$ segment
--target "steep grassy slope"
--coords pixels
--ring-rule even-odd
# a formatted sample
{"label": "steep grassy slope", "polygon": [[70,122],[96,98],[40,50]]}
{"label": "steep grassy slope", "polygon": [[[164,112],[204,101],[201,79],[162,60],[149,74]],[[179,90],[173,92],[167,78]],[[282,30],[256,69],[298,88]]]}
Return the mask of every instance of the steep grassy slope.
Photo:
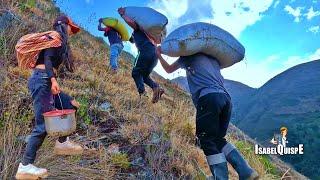
{"label": "steep grassy slope", "polygon": [[[140,99],[136,92],[135,86],[130,74],[132,57],[127,53],[122,54],[120,60],[121,71],[116,75],[112,75],[106,67],[109,48],[102,40],[84,31],[72,38],[70,42],[77,69],[73,74],[65,73],[58,80],[63,90],[78,99],[82,104],[78,112],[78,132],[72,136],[87,148],[83,156],[61,157],[52,154],[54,139],[49,137],[44,143],[38,154],[37,165],[48,168],[51,179],[141,179],[146,177],[168,179],[204,179],[204,171],[208,173],[203,153],[194,144],[194,110],[189,96],[167,81],[158,77],[156,79],[167,91],[167,96],[157,104],[152,104],[149,99]],[[27,33],[49,30],[54,17],[58,15],[58,11],[50,1],[42,0],[36,1],[1,1],[1,17],[5,14],[10,14],[11,18],[0,33],[0,54],[3,59],[4,65],[1,69],[0,98],[0,179],[12,179],[22,155],[25,144],[21,139],[31,131],[33,118],[32,101],[27,89],[27,79],[30,75],[30,71],[22,71],[16,67],[16,62],[14,54],[14,45],[21,36]],[[252,150],[252,145],[243,138],[234,133],[227,138],[236,143],[245,156],[264,179],[279,178],[286,170],[271,163],[268,158],[254,155]],[[101,109],[101,105],[107,102],[111,104],[111,109]],[[231,179],[238,179],[231,167],[230,174]],[[296,173],[291,171],[287,174],[298,177]]]}

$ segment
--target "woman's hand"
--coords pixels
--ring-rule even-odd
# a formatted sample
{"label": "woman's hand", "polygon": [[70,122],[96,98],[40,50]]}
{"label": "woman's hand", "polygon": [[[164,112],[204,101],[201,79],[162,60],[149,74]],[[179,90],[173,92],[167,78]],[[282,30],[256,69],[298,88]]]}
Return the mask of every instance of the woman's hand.
{"label": "woman's hand", "polygon": [[60,89],[59,85],[56,80],[55,78],[51,78],[51,83],[52,83],[51,87],[51,91],[53,95],[59,94],[61,90]]}
{"label": "woman's hand", "polygon": [[77,108],[79,108],[81,104],[77,101],[75,99],[71,101],[71,104]]}

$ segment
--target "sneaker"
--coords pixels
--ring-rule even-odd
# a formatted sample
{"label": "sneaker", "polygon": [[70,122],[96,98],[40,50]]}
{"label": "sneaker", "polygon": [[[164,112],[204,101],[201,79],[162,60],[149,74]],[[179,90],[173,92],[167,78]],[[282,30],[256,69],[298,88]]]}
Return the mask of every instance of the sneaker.
{"label": "sneaker", "polygon": [[74,142],[72,142],[67,136],[67,140],[65,142],[61,143],[57,140],[55,144],[54,151],[55,154],[58,155],[79,155],[83,153],[83,148],[78,144]]}
{"label": "sneaker", "polygon": [[153,94],[152,103],[157,103],[161,97],[164,93],[164,89],[163,89],[160,87],[155,87],[157,88],[153,88]]}
{"label": "sneaker", "polygon": [[42,168],[38,168],[31,164],[29,164],[25,166],[21,163],[20,162],[16,175],[16,179],[20,180],[24,179],[23,180],[29,179],[27,180],[34,180],[42,178],[42,179],[47,177],[48,175],[48,171],[46,169]]}

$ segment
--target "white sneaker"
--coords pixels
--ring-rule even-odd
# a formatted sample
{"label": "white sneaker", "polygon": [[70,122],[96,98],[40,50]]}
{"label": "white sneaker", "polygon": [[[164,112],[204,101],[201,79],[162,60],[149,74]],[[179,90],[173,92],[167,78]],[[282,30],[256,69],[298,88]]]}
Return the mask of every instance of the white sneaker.
{"label": "white sneaker", "polygon": [[29,164],[25,166],[21,163],[20,162],[16,175],[16,179],[21,180],[32,180],[36,179],[45,178],[48,176],[48,171],[46,169],[42,168],[38,168],[31,164]]}
{"label": "white sneaker", "polygon": [[67,140],[65,142],[61,143],[57,140],[55,144],[54,151],[55,154],[60,155],[79,155],[83,153],[83,149],[79,144],[72,142],[67,136]]}

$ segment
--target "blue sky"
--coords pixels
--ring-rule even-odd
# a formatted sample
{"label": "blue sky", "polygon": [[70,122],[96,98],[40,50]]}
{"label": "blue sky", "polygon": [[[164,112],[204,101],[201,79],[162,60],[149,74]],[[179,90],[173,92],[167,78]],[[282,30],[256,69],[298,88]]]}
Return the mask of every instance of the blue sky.
{"label": "blue sky", "polygon": [[[291,67],[311,60],[320,59],[320,0],[264,0],[259,2],[251,0],[203,0],[199,1],[191,0],[90,0],[57,0],[58,6],[76,22],[96,36],[104,36],[101,32],[97,31],[97,22],[100,17],[115,17],[121,19],[117,12],[117,7],[134,6],[148,6],[157,10],[167,16],[169,20],[168,29],[169,34],[173,30],[180,26],[188,23],[201,21],[215,24],[228,31],[236,37],[246,47],[246,56],[245,60],[229,68],[221,70],[226,79],[230,79],[244,83],[252,87],[259,87],[276,75]],[[166,74],[159,63],[155,70],[160,74],[166,78],[173,78],[186,73],[182,70],[170,75]],[[125,49],[135,55],[137,53],[135,47],[129,43],[125,43]],[[168,62],[172,62],[176,59],[167,57]]]}

